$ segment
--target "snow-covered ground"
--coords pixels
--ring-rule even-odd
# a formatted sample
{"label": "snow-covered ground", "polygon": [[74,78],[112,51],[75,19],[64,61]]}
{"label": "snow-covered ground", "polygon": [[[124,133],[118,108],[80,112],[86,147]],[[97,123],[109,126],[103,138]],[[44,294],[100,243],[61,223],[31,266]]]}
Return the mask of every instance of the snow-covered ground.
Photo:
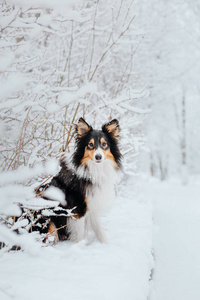
{"label": "snow-covered ground", "polygon": [[191,183],[185,186],[175,182],[162,182],[164,183],[153,182],[146,184],[146,191],[151,197],[154,202],[154,222],[155,226],[154,237],[154,246],[155,266],[153,274],[153,279],[150,300],[200,300],[200,180],[199,183]]}
{"label": "snow-covered ground", "polygon": [[[90,243],[83,241],[77,244],[69,242],[61,242],[55,246],[42,248],[40,252],[35,255],[20,251],[11,253],[4,253],[0,259],[1,270],[0,275],[0,300],[15,299],[19,300],[36,299],[57,299],[62,298],[95,300],[99,299],[116,300],[200,300],[200,294],[200,189],[200,184],[195,183],[184,186],[177,182],[142,181],[132,178],[122,185],[113,207],[107,215],[102,218],[108,238],[108,244],[104,245],[95,240]],[[152,274],[152,281],[149,280]],[[152,257],[152,248],[154,253]]]}
{"label": "snow-covered ground", "polygon": [[15,299],[19,300],[44,299],[53,300],[62,298],[67,299],[94,300],[98,299],[117,300],[146,300],[149,294],[149,278],[153,267],[152,246],[152,208],[151,204],[148,200],[138,189],[133,179],[129,179],[122,187],[116,199],[116,203],[107,215],[103,217],[103,222],[108,238],[108,244],[104,245],[95,240],[89,244],[84,241],[77,244],[66,242],[61,242],[53,247],[46,247],[32,256],[25,252],[4,253],[0,260],[1,271],[0,274],[0,300]]}

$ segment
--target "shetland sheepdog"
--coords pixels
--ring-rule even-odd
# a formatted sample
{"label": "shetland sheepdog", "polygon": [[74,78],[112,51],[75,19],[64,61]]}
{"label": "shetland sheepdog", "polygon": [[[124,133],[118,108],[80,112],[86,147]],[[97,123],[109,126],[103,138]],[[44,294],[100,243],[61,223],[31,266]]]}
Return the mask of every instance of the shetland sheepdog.
{"label": "shetland sheepdog", "polygon": [[[97,239],[102,243],[106,243],[106,237],[101,224],[101,216],[102,212],[112,200],[114,196],[114,185],[121,166],[121,154],[118,146],[119,138],[119,122],[115,119],[103,125],[101,130],[95,130],[81,117],[76,125],[75,140],[75,150],[69,163],[67,163],[65,159],[61,161],[61,169],[57,176],[53,177],[50,183],[42,187],[39,191],[40,195],[50,187],[52,186],[62,191],[65,197],[66,205],[60,204],[60,212],[50,218],[47,228],[48,233],[54,236],[54,242],[61,240],[67,239],[78,242],[87,237],[89,232],[93,231]],[[67,216],[61,212],[65,209],[73,211],[72,216]]]}

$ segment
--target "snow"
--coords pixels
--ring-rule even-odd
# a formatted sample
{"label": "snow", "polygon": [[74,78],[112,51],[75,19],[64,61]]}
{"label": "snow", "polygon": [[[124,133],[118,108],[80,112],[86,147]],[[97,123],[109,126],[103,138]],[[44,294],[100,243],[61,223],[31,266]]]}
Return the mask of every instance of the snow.
{"label": "snow", "polygon": [[0,281],[0,299],[5,300],[15,296],[17,300],[33,299],[37,298],[50,299],[56,299],[65,295],[71,299],[97,299],[164,300],[198,300],[200,296],[199,280],[200,276],[200,238],[199,231],[200,225],[199,210],[200,187],[198,179],[186,185],[182,185],[179,181],[171,181],[161,182],[153,179],[143,180],[138,176],[130,176],[129,179],[119,185],[119,191],[112,208],[102,219],[108,239],[108,244],[101,244],[92,237],[77,243],[66,241],[60,242],[54,246],[42,246],[36,233],[23,235],[17,235],[2,225],[1,238],[20,243],[24,251],[7,252],[8,248],[0,250],[0,262],[1,266]]}
{"label": "snow", "polygon": [[152,182],[146,185],[146,190],[151,196],[155,204],[154,209],[154,223],[155,227],[154,238],[154,245],[155,267],[153,274],[153,282],[150,300],[189,300],[187,299],[196,300],[200,299],[200,287],[199,283],[200,273],[200,236],[199,232],[200,224],[200,185],[192,183],[184,186],[176,182],[166,182],[160,183],[156,182]]}
{"label": "snow", "polygon": [[[16,93],[22,89],[25,89],[25,87],[28,82],[27,78],[19,73],[16,74],[8,77],[7,81],[1,82],[0,89],[0,100],[2,101],[7,97],[11,96]],[[11,100],[7,103],[4,102],[0,104],[0,109],[2,109],[16,105],[13,100]],[[9,56],[7,59],[7,60],[11,60],[13,56]],[[15,101],[16,103],[16,100]]]}
{"label": "snow", "polygon": [[[95,94],[97,88],[96,84],[92,83],[87,83],[87,84],[79,89],[75,92],[63,91],[65,90],[60,88],[60,87],[52,89],[54,90],[52,91],[57,91],[58,93],[54,95],[57,95],[58,96],[57,105],[54,104],[47,108],[47,110],[49,113],[53,113],[69,104],[75,102],[73,101],[79,100],[80,103],[87,104],[89,104],[89,102],[82,99],[80,98],[84,98],[86,95]],[[81,100],[83,101],[80,102],[80,99]]]}
{"label": "snow", "polygon": [[[66,0],[60,0],[59,2],[55,0],[37,0],[31,1],[29,0],[28,2],[23,0],[16,0],[18,1],[9,0],[8,2],[12,4],[16,4],[16,3],[20,6],[28,8],[35,7],[37,7],[52,8],[50,9],[55,8],[60,12],[64,11],[65,13],[70,9],[72,9],[74,5],[74,1],[73,0],[69,0],[65,1]],[[78,0],[76,4],[81,4],[82,2],[82,0]]]}
{"label": "snow", "polygon": [[35,176],[39,176],[39,174],[41,174],[45,172],[49,173],[53,173],[57,172],[59,167],[59,163],[57,160],[53,159],[52,159],[48,161],[45,166],[44,166],[40,164],[35,165],[33,168],[21,167],[17,169],[18,170],[4,172],[0,174],[0,186],[4,186],[3,185],[15,182],[20,182],[27,181],[28,178],[31,178]]}
{"label": "snow", "polygon": [[62,297],[73,299],[85,299],[89,300],[98,299],[111,299],[142,300],[147,299],[149,292],[149,280],[152,267],[153,269],[152,244],[152,207],[150,202],[146,200],[138,191],[133,179],[129,179],[129,181],[121,187],[120,192],[112,209],[102,219],[108,238],[108,244],[100,244],[96,239],[84,240],[77,244],[67,241],[61,242],[54,246],[42,247],[39,251],[37,247],[35,254],[24,251],[4,253],[0,259],[1,268],[0,279],[0,300],[6,300],[11,297],[21,300],[30,299],[58,299]]}
{"label": "snow", "polygon": [[65,196],[65,194],[59,189],[55,187],[51,186],[50,186],[47,190],[43,192],[43,196],[47,197],[49,199],[57,201],[64,205],[66,205]]}
{"label": "snow", "polygon": [[15,230],[22,227],[26,227],[29,223],[27,219],[22,219],[24,220],[20,220],[17,222],[12,226],[12,230]]}

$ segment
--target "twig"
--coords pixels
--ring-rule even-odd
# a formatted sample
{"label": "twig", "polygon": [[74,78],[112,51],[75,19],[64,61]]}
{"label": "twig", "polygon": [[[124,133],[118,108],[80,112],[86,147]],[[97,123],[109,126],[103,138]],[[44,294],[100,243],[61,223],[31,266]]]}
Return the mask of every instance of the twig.
{"label": "twig", "polygon": [[99,66],[103,60],[106,55],[119,40],[129,29],[131,24],[133,21],[135,17],[134,15],[131,20],[125,30],[122,32],[121,33],[118,37],[104,52],[99,60],[99,61],[96,66],[89,81],[93,81],[92,80]]}

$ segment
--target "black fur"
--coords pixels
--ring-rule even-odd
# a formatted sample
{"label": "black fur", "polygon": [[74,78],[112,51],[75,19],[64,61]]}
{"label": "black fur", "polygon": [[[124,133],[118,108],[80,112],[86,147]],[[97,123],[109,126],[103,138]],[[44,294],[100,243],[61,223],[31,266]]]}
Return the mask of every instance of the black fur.
{"label": "black fur", "polygon": [[[61,169],[57,176],[54,177],[50,183],[41,187],[39,191],[40,193],[48,188],[48,187],[53,186],[60,189],[65,195],[66,205],[59,204],[59,208],[73,209],[72,213],[79,218],[85,215],[87,207],[85,200],[86,193],[86,189],[91,183],[90,181],[79,177],[69,169],[65,162],[61,160]],[[67,231],[65,227],[67,219],[67,212],[66,217],[62,215],[64,214],[63,210],[56,210],[55,212],[57,216],[51,216],[51,220],[57,228],[61,228],[58,232],[59,239],[64,239],[68,237]],[[37,224],[32,230],[38,230],[42,233],[48,233],[48,226],[47,226],[41,230],[41,226]],[[47,218],[40,218],[39,221],[40,223],[44,223],[44,219],[46,220]]]}

